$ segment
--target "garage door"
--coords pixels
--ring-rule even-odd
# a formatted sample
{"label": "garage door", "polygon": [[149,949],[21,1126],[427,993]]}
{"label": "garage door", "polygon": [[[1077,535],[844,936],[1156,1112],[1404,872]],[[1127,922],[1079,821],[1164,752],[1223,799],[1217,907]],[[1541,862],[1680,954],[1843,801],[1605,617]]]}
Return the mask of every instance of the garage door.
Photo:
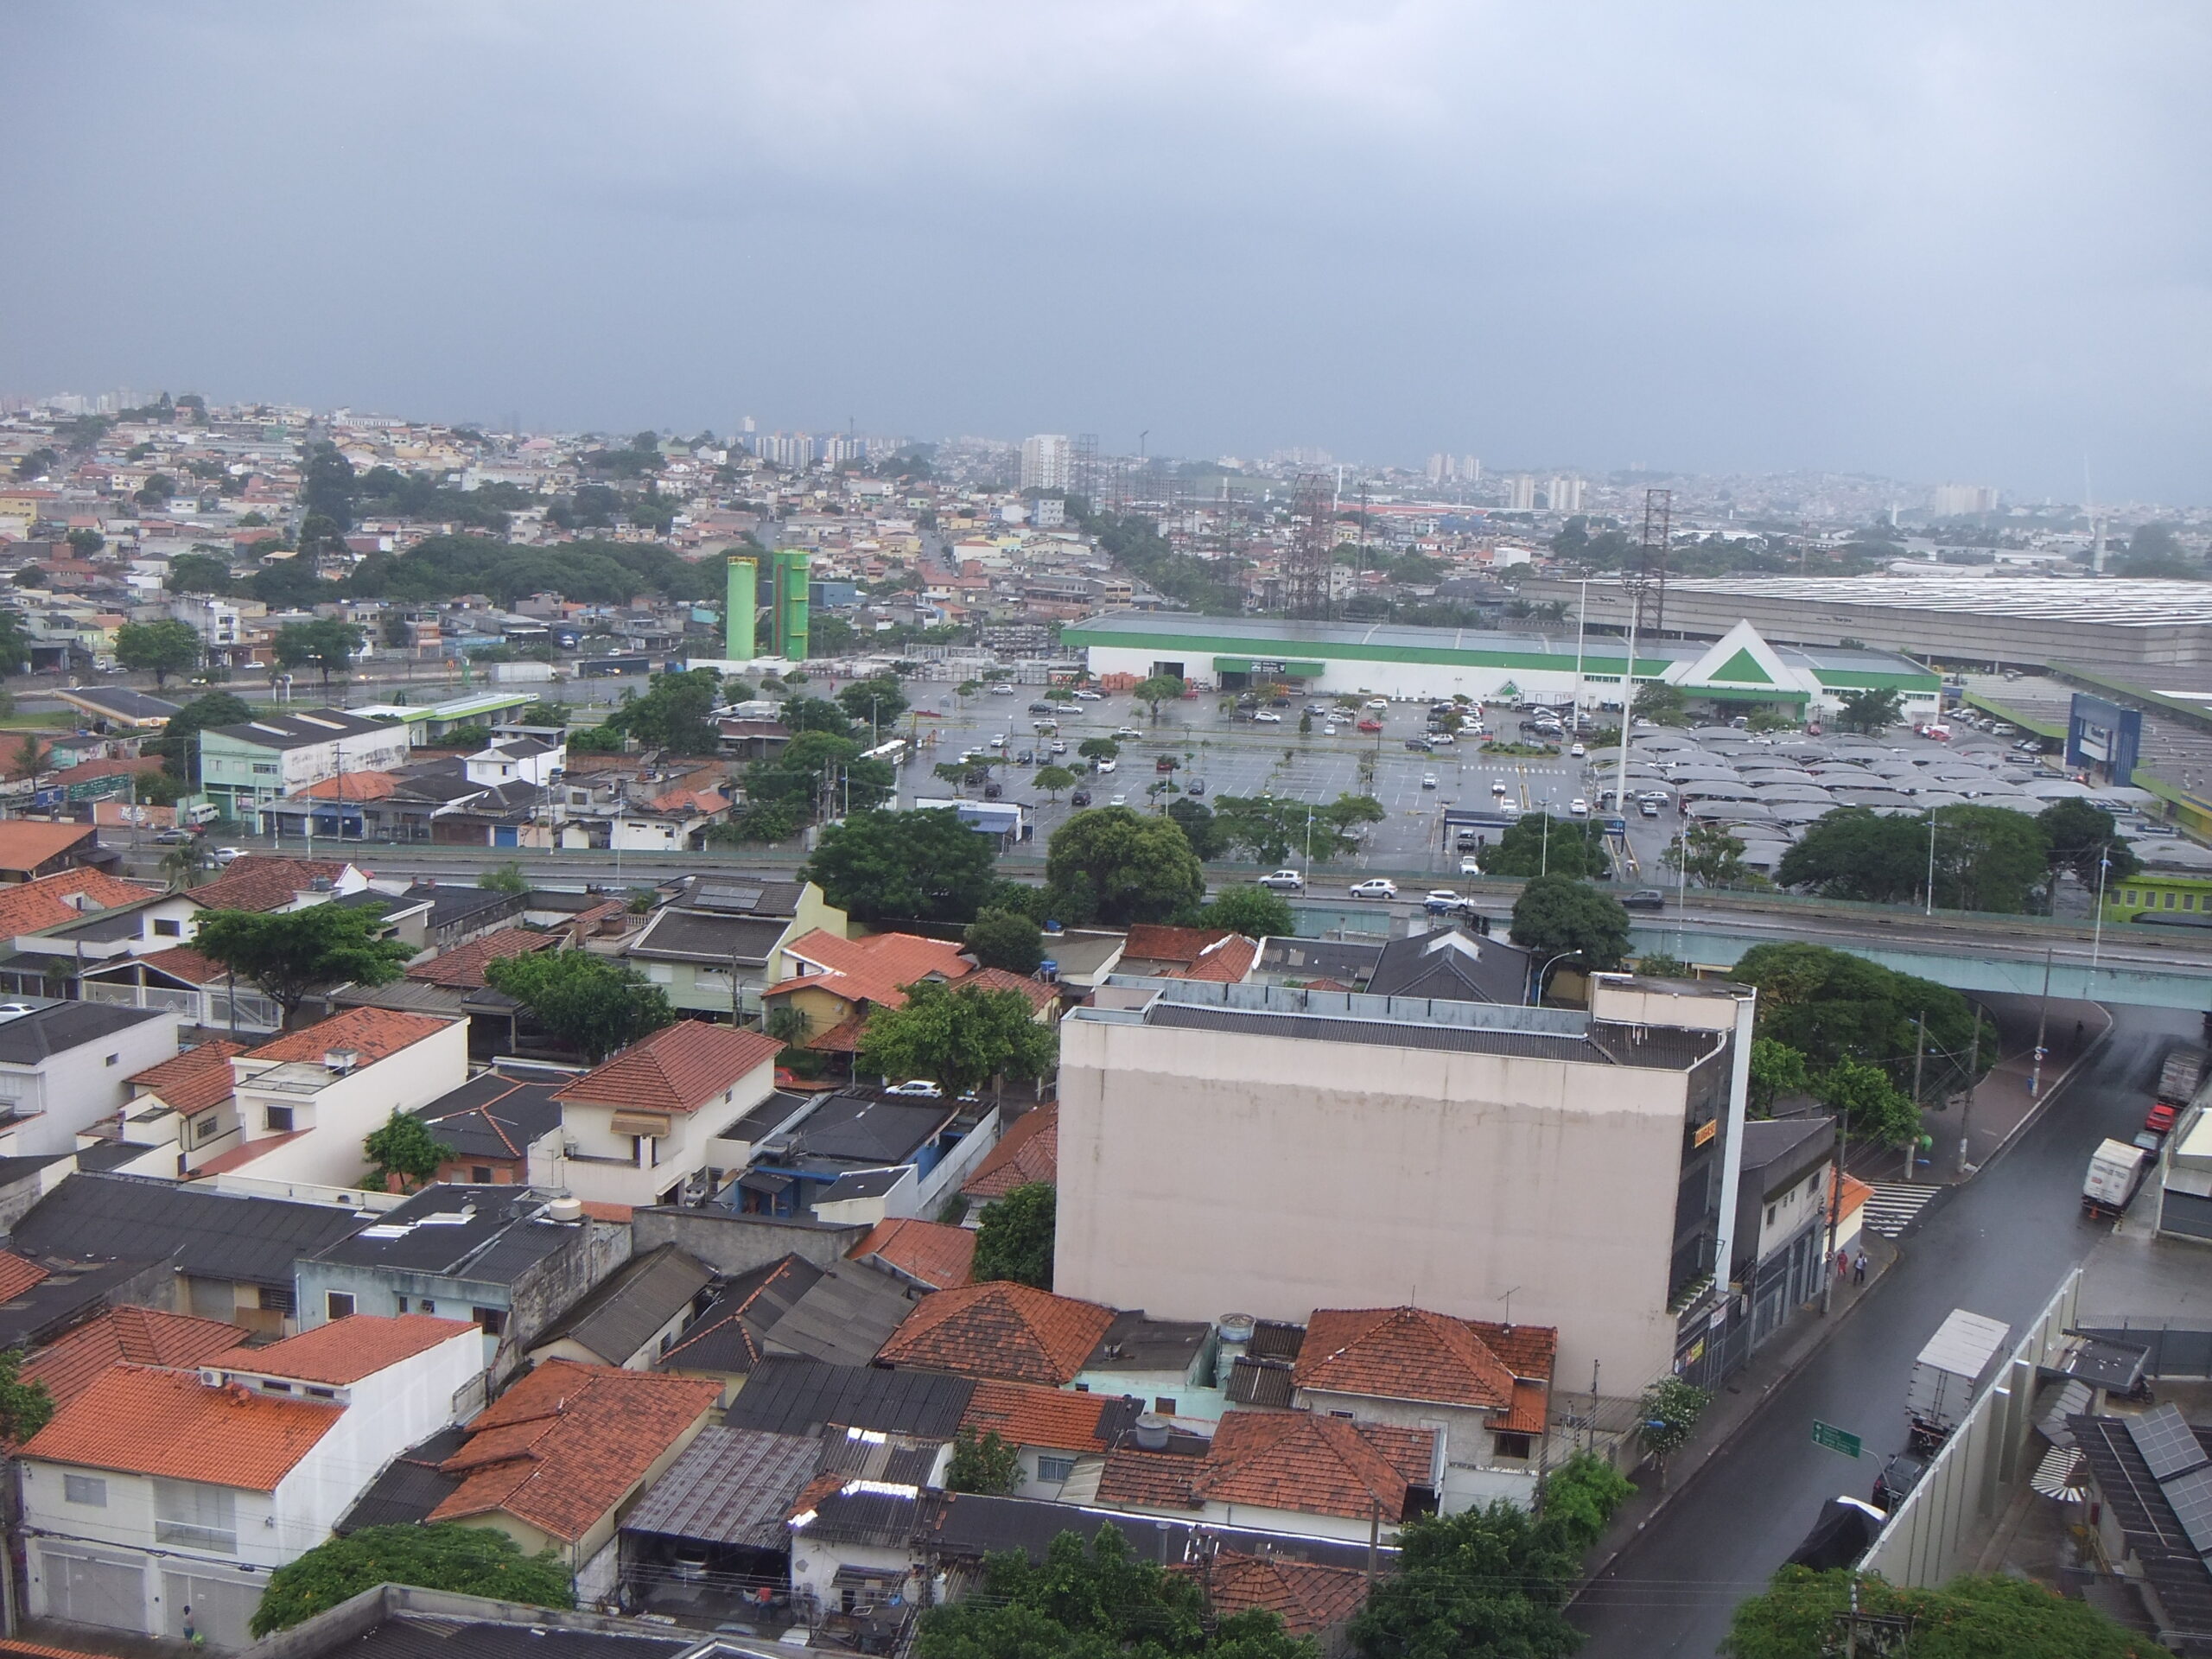
{"label": "garage door", "polygon": [[42,1543],[38,1553],[48,1615],[63,1620],[133,1631],[144,1630],[144,1570],[141,1561],[111,1560]]}
{"label": "garage door", "polygon": [[165,1569],[162,1573],[165,1630],[171,1637],[183,1637],[188,1607],[194,1631],[211,1648],[236,1650],[249,1645],[248,1622],[260,1598],[262,1586],[257,1580],[236,1572],[227,1575],[186,1573]]}

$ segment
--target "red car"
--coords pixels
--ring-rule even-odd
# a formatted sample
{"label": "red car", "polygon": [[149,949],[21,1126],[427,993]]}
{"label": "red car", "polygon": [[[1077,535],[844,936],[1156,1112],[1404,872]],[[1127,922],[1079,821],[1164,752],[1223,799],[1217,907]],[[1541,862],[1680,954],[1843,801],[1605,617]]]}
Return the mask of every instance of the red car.
{"label": "red car", "polygon": [[2158,1103],[2151,1109],[2144,1123],[2146,1128],[2160,1135],[2165,1134],[2171,1130],[2177,1119],[2177,1110],[2173,1106]]}
{"label": "red car", "polygon": [[1383,728],[1381,722],[1371,719],[1358,721],[1356,729],[1363,733],[1380,733]]}

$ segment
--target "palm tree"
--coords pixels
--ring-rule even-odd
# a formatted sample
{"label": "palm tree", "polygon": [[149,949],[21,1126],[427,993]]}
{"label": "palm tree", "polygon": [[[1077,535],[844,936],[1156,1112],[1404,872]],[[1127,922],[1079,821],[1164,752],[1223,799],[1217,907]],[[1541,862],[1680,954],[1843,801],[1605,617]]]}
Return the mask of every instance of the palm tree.
{"label": "palm tree", "polygon": [[204,842],[197,835],[177,845],[162,857],[161,867],[168,880],[171,891],[185,891],[196,885],[198,878],[210,867],[210,859]]}

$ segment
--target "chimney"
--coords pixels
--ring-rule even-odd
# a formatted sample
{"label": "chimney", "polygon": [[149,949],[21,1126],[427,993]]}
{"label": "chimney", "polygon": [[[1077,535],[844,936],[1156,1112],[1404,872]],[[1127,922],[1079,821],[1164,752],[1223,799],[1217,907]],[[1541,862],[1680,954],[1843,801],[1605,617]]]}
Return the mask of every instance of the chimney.
{"label": "chimney", "polygon": [[359,1051],[350,1048],[338,1048],[327,1051],[324,1058],[325,1066],[335,1075],[345,1076],[355,1068],[359,1061]]}

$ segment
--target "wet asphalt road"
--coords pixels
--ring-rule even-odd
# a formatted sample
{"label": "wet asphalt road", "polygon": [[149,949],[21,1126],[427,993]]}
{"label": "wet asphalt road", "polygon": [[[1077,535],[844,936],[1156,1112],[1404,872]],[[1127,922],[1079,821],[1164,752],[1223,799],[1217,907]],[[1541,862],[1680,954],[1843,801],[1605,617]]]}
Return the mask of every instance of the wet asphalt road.
{"label": "wet asphalt road", "polygon": [[[1904,1389],[1916,1352],[1955,1306],[2020,1325],[2046,1304],[2062,1277],[2107,1230],[2081,1216],[2078,1192],[2090,1150],[2108,1134],[2125,1140],[2141,1124],[2163,1050],[2172,1038],[2198,1039],[2199,1015],[2185,1011],[2118,1007],[2112,1036],[2038,1120],[1967,1185],[1936,1202],[1903,1241],[1903,1258],[1867,1294],[1836,1335],[1779,1388],[1577,1603],[1573,1620],[1591,1635],[1580,1659],[1700,1659],[1714,1653],[1736,1602],[1759,1591],[1813,1524],[1825,1499],[1842,1491],[1865,1498],[1884,1458],[1904,1444]],[[1814,1446],[1808,1436],[1815,1418],[1862,1436],[1866,1454],[1854,1463]],[[2006,1031],[2006,1051],[2033,1043],[2032,1028]]]}

